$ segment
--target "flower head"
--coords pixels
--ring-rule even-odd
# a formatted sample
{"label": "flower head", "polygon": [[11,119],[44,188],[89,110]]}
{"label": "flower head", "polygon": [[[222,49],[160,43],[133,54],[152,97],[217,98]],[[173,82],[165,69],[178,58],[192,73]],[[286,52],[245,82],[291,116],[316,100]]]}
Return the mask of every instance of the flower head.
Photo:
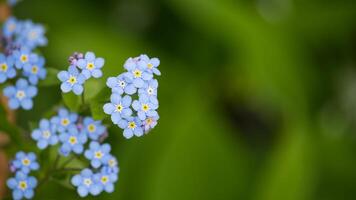
{"label": "flower head", "polygon": [[62,81],[61,88],[61,90],[65,93],[72,91],[77,95],[83,94],[82,93],[84,89],[82,85],[85,81],[85,77],[83,74],[79,73],[78,69],[74,66],[70,66],[68,69],[68,71],[63,71],[59,72],[57,76],[60,81]]}
{"label": "flower head", "polygon": [[118,126],[123,129],[124,129],[123,136],[128,139],[134,136],[134,135],[138,137],[142,136],[143,134],[142,124],[141,120],[137,117],[130,117],[127,119],[123,119],[119,121]]}
{"label": "flower head", "polygon": [[72,113],[67,110],[68,109],[60,108],[58,112],[58,115],[51,118],[51,123],[55,125],[57,130],[60,132],[64,132],[65,131],[78,120],[78,116],[76,113]]}
{"label": "flower head", "polygon": [[158,101],[156,100],[153,101],[156,103],[152,103],[148,97],[149,96],[144,95],[140,95],[139,100],[137,100],[133,101],[132,106],[135,111],[137,111],[137,114],[140,120],[144,120],[148,117],[154,117],[158,115],[157,111],[156,110],[158,107]]}
{"label": "flower head", "polygon": [[39,128],[34,130],[31,135],[32,138],[37,141],[37,144],[38,148],[43,149],[44,149],[49,145],[53,145],[57,144],[58,140],[58,136],[56,134],[56,128],[54,124],[50,123],[50,121],[46,119],[42,119],[40,122],[40,124]]}
{"label": "flower head", "polygon": [[93,118],[89,117],[85,117],[83,121],[83,129],[87,134],[90,139],[94,140],[98,140],[100,136],[102,136],[106,131],[106,127],[101,124],[101,121],[95,121]]}
{"label": "flower head", "polygon": [[87,196],[89,193],[95,196],[99,194],[101,191],[102,190],[100,184],[94,180],[94,176],[93,172],[89,169],[85,169],[81,171],[81,173],[76,175],[72,177],[71,182],[73,185],[77,187],[77,191],[80,196],[83,197]]}
{"label": "flower head", "polygon": [[98,183],[99,186],[101,190],[103,190],[108,193],[112,193],[114,190],[114,184],[118,179],[118,175],[115,173],[110,173],[106,170],[101,170],[101,172],[94,174],[94,178],[93,176],[95,182]]}
{"label": "flower head", "polygon": [[19,50],[15,50],[13,53],[14,61],[15,61],[15,65],[17,69],[22,69],[25,64],[32,63],[36,63],[38,60],[38,55],[34,53],[33,53],[27,48],[24,47]]}
{"label": "flower head", "polygon": [[39,79],[41,80],[45,79],[47,72],[45,68],[44,67],[45,59],[42,57],[38,57],[40,58],[35,61],[37,62],[31,62],[27,63],[23,66],[24,70],[24,75],[29,78],[29,82],[34,85],[36,85],[37,84]]}
{"label": "flower head", "polygon": [[160,71],[158,69],[159,63],[160,65],[160,60],[158,58],[154,58],[150,59],[147,55],[143,54],[144,55],[140,55],[139,58],[138,65],[142,67],[142,68],[146,68],[146,71],[153,73],[157,75],[161,75]]}
{"label": "flower head", "polygon": [[19,32],[20,25],[19,24],[19,23],[15,17],[11,17],[9,18],[5,21],[5,22],[3,26],[3,31],[2,31],[5,37],[8,38],[12,37],[15,34]]}
{"label": "flower head", "polygon": [[85,157],[91,161],[91,163],[92,167],[97,168],[106,163],[107,163],[109,158],[110,158],[110,154],[111,148],[109,144],[104,144],[100,145],[98,142],[92,141],[89,146],[89,149],[85,151]]}
{"label": "flower head", "polygon": [[81,69],[82,69],[82,73],[85,77],[87,79],[91,77],[92,75],[94,78],[98,78],[102,76],[102,73],[101,68],[103,67],[104,63],[104,59],[102,58],[96,58],[94,53],[92,52],[87,52],[85,55],[84,59],[79,59],[76,63],[77,66]]}
{"label": "flower head", "polygon": [[47,38],[43,35],[45,35],[45,30],[43,26],[39,24],[36,24],[29,20],[22,22],[21,29],[21,31],[16,39],[16,43],[26,47],[30,49],[34,49],[38,46],[43,46],[47,45]]}
{"label": "flower head", "polygon": [[120,95],[114,93],[114,94],[111,95],[111,103],[106,103],[103,108],[105,113],[111,115],[111,119],[114,124],[117,124],[122,118],[126,118],[132,115],[132,111],[129,107],[132,101],[130,96],[127,96],[127,95],[122,98]]}
{"label": "flower head", "polygon": [[6,58],[4,54],[0,54],[0,83],[4,83],[8,78],[14,78],[16,75],[16,71],[14,67],[14,61],[12,56],[7,56]]}
{"label": "flower head", "polygon": [[5,88],[4,89],[4,95],[9,98],[9,107],[12,109],[17,109],[21,107],[26,110],[30,110],[33,106],[33,103],[32,98],[37,95],[37,88],[28,84],[28,82],[24,79],[20,79],[16,82],[16,86],[9,86]]}
{"label": "flower head", "polygon": [[59,140],[61,141],[62,145],[60,148],[59,153],[60,153],[65,156],[68,156],[70,152],[74,152],[76,154],[81,154],[84,150],[84,146],[82,146],[86,143],[87,139],[87,135],[83,132],[79,132],[76,126],[74,125],[70,125],[67,131],[63,132],[59,135]]}
{"label": "flower head", "polygon": [[121,94],[125,93],[129,95],[135,94],[137,90],[136,88],[133,84],[132,82],[133,80],[127,76],[126,76],[123,74],[120,75],[116,77],[110,77],[108,78],[106,83],[109,88],[111,88],[113,93]]}
{"label": "flower head", "polygon": [[156,104],[158,104],[157,97],[158,81],[156,79],[152,79],[152,80],[146,82],[144,86],[138,90],[138,93],[140,96],[143,95],[148,97],[151,103]]}
{"label": "flower head", "polygon": [[109,155],[109,156],[106,163],[104,163],[104,165],[102,169],[102,171],[106,171],[108,173],[114,173],[118,174],[119,172],[119,168],[117,158],[112,155]]}
{"label": "flower head", "polygon": [[146,133],[147,133],[157,125],[157,122],[159,118],[159,117],[158,113],[157,115],[152,117],[148,117],[143,121],[142,125],[145,132]]}
{"label": "flower head", "polygon": [[14,167],[16,171],[19,171],[25,174],[27,174],[32,170],[37,170],[39,169],[39,165],[36,160],[36,156],[35,154],[31,152],[27,153],[27,154],[21,151],[16,154],[15,158],[12,162],[12,166]]}
{"label": "flower head", "polygon": [[21,172],[17,172],[19,173],[16,173],[15,177],[9,178],[7,182],[7,186],[12,190],[12,195],[13,199],[18,200],[25,198],[26,199],[32,199],[34,195],[34,189],[36,188],[37,184],[37,180],[35,177],[29,176],[28,175]]}
{"label": "flower head", "polygon": [[124,73],[124,74],[127,78],[132,79],[132,81],[134,85],[136,88],[140,88],[144,86],[145,81],[151,80],[153,77],[152,73],[147,72],[146,67],[141,65],[138,65],[138,63],[136,59],[129,58],[126,62],[124,66],[128,71],[128,73]]}

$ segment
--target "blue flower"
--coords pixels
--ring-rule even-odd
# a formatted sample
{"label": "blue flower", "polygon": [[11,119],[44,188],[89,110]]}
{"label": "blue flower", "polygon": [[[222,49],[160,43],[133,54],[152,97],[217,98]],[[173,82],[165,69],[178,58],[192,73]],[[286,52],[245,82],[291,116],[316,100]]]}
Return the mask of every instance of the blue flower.
{"label": "blue flower", "polygon": [[22,48],[19,50],[17,50],[13,52],[13,56],[15,61],[15,65],[17,69],[22,69],[25,64],[30,63],[36,63],[38,59],[38,55],[34,53],[30,53],[32,52],[27,48]]}
{"label": "blue flower", "polygon": [[66,132],[62,132],[59,136],[59,140],[61,141],[62,145],[60,148],[59,153],[60,153],[65,156],[68,156],[71,151],[72,153],[72,151],[77,154],[81,154],[84,150],[84,146],[82,146],[86,143],[87,139],[87,135],[83,132],[79,132],[76,126],[75,125],[71,125]]}
{"label": "blue flower", "polygon": [[160,60],[158,58],[154,58],[150,59],[147,55],[143,54],[144,55],[140,55],[138,63],[138,65],[142,67],[142,68],[146,68],[146,70],[157,75],[161,75],[160,71],[158,69],[159,63],[160,65]]}
{"label": "blue flower", "polygon": [[47,72],[44,66],[45,61],[43,57],[39,57],[39,59],[35,62],[26,63],[23,67],[24,69],[24,75],[29,78],[29,82],[32,84],[36,85],[37,84],[39,79],[43,80],[44,79],[45,79]]}
{"label": "blue flower", "polygon": [[103,166],[102,171],[104,171],[108,173],[114,173],[118,174],[119,172],[119,168],[117,158],[112,155],[109,155],[109,156],[106,163],[104,163],[104,168]]}
{"label": "blue flower", "polygon": [[37,170],[39,169],[39,165],[36,160],[36,156],[34,153],[30,152],[27,154],[21,151],[17,153],[15,157],[15,160],[12,161],[12,165],[16,171],[19,171],[25,174],[27,174],[32,170]]}
{"label": "blue flower", "polygon": [[30,110],[33,106],[33,103],[32,98],[37,95],[37,88],[33,86],[30,86],[27,81],[23,79],[19,79],[16,83],[16,86],[9,86],[5,88],[4,89],[4,95],[9,98],[9,107],[12,109],[17,109],[21,107],[26,110]]}
{"label": "blue flower", "polygon": [[72,125],[77,121],[78,117],[78,115],[74,113],[71,113],[67,110],[63,108],[60,108],[58,112],[58,116],[56,116],[52,117],[51,122],[53,124],[54,124],[59,132],[63,132],[67,130],[70,125]]}
{"label": "blue flower", "polygon": [[132,79],[133,83],[136,88],[140,88],[144,86],[145,81],[151,80],[153,77],[152,73],[150,73],[146,71],[146,67],[141,65],[138,65],[136,60],[131,58],[129,58],[126,62],[124,66],[128,71],[129,72],[124,74],[127,78]]}
{"label": "blue flower", "polygon": [[132,111],[129,107],[132,101],[130,96],[127,96],[127,95],[122,98],[120,95],[114,93],[114,94],[111,95],[111,103],[106,103],[103,108],[105,113],[111,115],[111,119],[114,124],[117,124],[122,118],[126,118],[132,115]]}
{"label": "blue flower", "polygon": [[15,17],[11,17],[7,19],[3,26],[3,33],[6,38],[10,38],[11,37],[16,33],[18,33],[19,29],[20,28],[19,23]]}
{"label": "blue flower", "polygon": [[84,89],[82,85],[85,81],[86,80],[84,75],[79,73],[78,69],[74,66],[70,66],[68,69],[68,71],[63,71],[59,72],[57,76],[60,81],[62,81],[61,88],[61,90],[65,93],[67,93],[73,90],[73,92],[77,95],[83,94],[82,93]]}
{"label": "blue flower", "polygon": [[13,199],[18,200],[25,198],[28,199],[32,199],[34,195],[34,189],[36,188],[37,184],[37,180],[36,178],[31,176],[27,176],[26,174],[19,172],[17,173],[16,173],[15,177],[11,178],[7,180],[7,186],[12,190],[12,195]]}
{"label": "blue flower", "polygon": [[129,117],[131,118],[121,120],[119,121],[118,126],[124,130],[123,134],[125,138],[129,139],[135,135],[135,136],[139,137],[143,135],[142,123],[140,119],[137,117]]}
{"label": "blue flower", "polygon": [[94,119],[90,117],[85,117],[83,121],[83,128],[87,133],[88,137],[92,139],[93,140],[98,140],[100,136],[104,134],[106,131],[106,127],[104,127],[101,123],[101,121],[95,121]]}
{"label": "blue flower", "polygon": [[[148,117],[154,117],[158,115],[159,114],[155,111],[158,107],[158,104],[154,103],[151,103],[150,99],[145,95],[140,95],[139,100],[137,100],[133,101],[132,106],[135,111],[137,111],[137,114],[140,119],[140,120],[144,120]],[[158,101],[156,100],[154,101],[158,103]]]}
{"label": "blue flower", "polygon": [[145,132],[146,133],[147,133],[157,125],[157,122],[159,118],[159,117],[158,113],[157,115],[152,117],[148,117],[143,121],[142,125]]}
{"label": "blue flower", "polygon": [[143,88],[139,89],[138,92],[139,96],[144,95],[148,97],[151,103],[156,104],[158,104],[157,98],[157,94],[158,82],[156,79],[152,79],[152,80],[146,82]]}
{"label": "blue flower", "polygon": [[120,75],[116,77],[110,77],[108,78],[106,83],[109,88],[111,88],[113,93],[122,94],[125,92],[127,94],[131,95],[135,93],[136,93],[137,89],[135,87],[132,83],[132,79],[129,78],[123,74]]}
{"label": "blue flower", "polygon": [[87,52],[84,59],[79,59],[76,64],[81,69],[83,74],[86,78],[87,79],[91,77],[92,75],[94,78],[98,78],[102,76],[102,73],[101,68],[103,67],[104,63],[104,59],[102,58],[96,58],[94,53],[92,52]]}
{"label": "blue flower", "polygon": [[42,119],[40,122],[40,124],[39,128],[34,130],[31,135],[32,138],[37,141],[37,144],[38,148],[43,149],[44,149],[49,145],[53,145],[57,144],[58,140],[58,136],[56,134],[56,130],[55,125],[53,125],[50,121],[46,119]]}
{"label": "blue flower", "polygon": [[45,34],[45,30],[43,26],[39,24],[34,24],[32,21],[28,20],[22,23],[21,27],[21,31],[16,40],[16,43],[26,47],[30,49],[34,49],[38,46],[43,46],[47,45],[47,38],[43,35]]}
{"label": "blue flower", "polygon": [[108,193],[112,193],[114,190],[114,184],[118,179],[118,175],[114,173],[108,173],[107,170],[100,170],[102,171],[94,175],[94,181],[99,184],[101,190],[103,190],[107,192]]}
{"label": "blue flower", "polygon": [[100,145],[98,142],[92,141],[89,146],[89,149],[85,151],[85,157],[91,161],[91,163],[92,167],[97,168],[106,163],[110,157],[110,154],[111,148],[109,144],[106,144]]}
{"label": "blue flower", "polygon": [[101,188],[99,184],[94,180],[94,176],[93,172],[89,169],[83,169],[80,174],[78,174],[72,177],[71,182],[73,185],[77,187],[77,191],[80,196],[82,197],[86,197],[89,193],[95,196],[101,193]]}
{"label": "blue flower", "polygon": [[3,54],[0,54],[0,83],[4,83],[8,78],[14,78],[16,75],[16,71],[14,67],[14,62],[12,56],[5,57]]}

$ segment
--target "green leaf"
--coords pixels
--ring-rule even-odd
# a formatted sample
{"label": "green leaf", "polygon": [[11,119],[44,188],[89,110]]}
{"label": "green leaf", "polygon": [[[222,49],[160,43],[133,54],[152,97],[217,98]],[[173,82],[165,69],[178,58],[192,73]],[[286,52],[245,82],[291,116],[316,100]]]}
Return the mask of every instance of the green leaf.
{"label": "green leaf", "polygon": [[110,89],[106,88],[103,88],[90,102],[90,108],[92,115],[92,117],[96,120],[102,120],[106,117],[109,116],[104,113],[103,108],[104,104],[108,102],[110,98],[110,93],[111,95]]}
{"label": "green leaf", "polygon": [[62,93],[63,100],[66,106],[72,111],[78,112],[81,104],[81,96],[78,96],[71,92],[69,93]]}
{"label": "green leaf", "polygon": [[87,101],[91,100],[91,99],[96,97],[96,95],[98,95],[105,86],[105,83],[100,79],[92,79],[94,78],[87,80],[84,86],[84,97],[85,101]]}
{"label": "green leaf", "polygon": [[57,77],[57,75],[59,72],[59,70],[54,68],[46,68],[47,70],[47,76],[45,80],[39,82],[39,86],[43,86],[47,87],[50,86],[59,85],[60,83],[60,82]]}

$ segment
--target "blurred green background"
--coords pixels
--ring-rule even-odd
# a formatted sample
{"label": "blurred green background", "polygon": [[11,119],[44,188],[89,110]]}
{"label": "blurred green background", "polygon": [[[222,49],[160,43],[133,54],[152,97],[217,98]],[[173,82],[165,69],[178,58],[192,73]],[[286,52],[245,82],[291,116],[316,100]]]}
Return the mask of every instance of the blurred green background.
{"label": "blurred green background", "polygon": [[[120,177],[113,194],[103,194],[94,199],[173,200],[193,199],[252,200],[356,199],[356,4],[354,0],[187,0],[45,0],[25,0],[14,8],[14,15],[21,19],[30,19],[46,25],[49,45],[42,49],[49,67],[64,69],[68,67],[67,58],[75,51],[94,51],[97,55],[106,59],[103,81],[94,83],[98,89],[93,94],[105,85],[106,78],[121,73],[125,59],[143,53],[160,58],[162,75],[159,79],[160,120],[158,126],[144,137],[125,140],[120,129],[112,127],[108,138],[120,163]],[[18,124],[27,130],[29,121],[36,122],[54,105],[61,101],[59,86],[40,87],[40,95],[36,97],[34,109],[30,112],[18,112]],[[76,192],[51,182],[36,199],[78,199]]]}

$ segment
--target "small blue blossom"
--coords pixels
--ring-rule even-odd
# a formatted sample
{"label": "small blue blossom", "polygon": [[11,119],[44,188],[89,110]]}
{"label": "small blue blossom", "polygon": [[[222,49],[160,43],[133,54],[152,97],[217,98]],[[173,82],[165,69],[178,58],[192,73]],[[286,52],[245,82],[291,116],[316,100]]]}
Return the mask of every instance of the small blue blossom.
{"label": "small blue blossom", "polygon": [[80,196],[82,197],[86,197],[89,193],[95,196],[99,194],[100,194],[101,190],[102,190],[100,184],[94,180],[94,176],[93,172],[89,169],[83,169],[80,174],[78,174],[72,177],[71,182],[73,185],[77,187],[77,191]]}
{"label": "small blue blossom", "polygon": [[29,85],[27,81],[23,79],[19,79],[16,83],[16,86],[9,86],[5,88],[4,89],[4,94],[9,100],[9,107],[12,109],[17,109],[21,107],[26,110],[30,110],[33,106],[33,103],[32,98],[37,95],[37,88],[33,86]]}
{"label": "small blue blossom", "polygon": [[129,107],[132,101],[130,96],[127,96],[127,95],[122,98],[120,95],[114,93],[114,94],[111,95],[111,103],[106,103],[103,108],[105,113],[111,115],[111,119],[114,124],[117,124],[122,118],[126,118],[132,115],[132,111]]}
{"label": "small blue blossom", "polygon": [[14,78],[16,75],[16,71],[14,67],[14,62],[12,56],[5,57],[5,55],[4,54],[0,54],[0,83],[4,83],[8,78]]}
{"label": "small blue blossom", "polygon": [[102,171],[96,174],[95,174],[93,178],[96,183],[100,186],[100,190],[103,190],[108,193],[112,193],[114,190],[114,184],[118,179],[118,175],[115,173],[108,173],[107,170],[102,170]]}
{"label": "small blue blossom", "polygon": [[139,96],[144,95],[148,97],[151,103],[156,104],[158,104],[157,98],[157,94],[158,82],[156,79],[152,79],[152,80],[146,82],[143,88],[140,88],[138,91]]}
{"label": "small blue blossom", "polygon": [[16,173],[15,177],[8,179],[7,184],[7,185],[12,191],[12,196],[14,200],[19,200],[24,198],[27,199],[32,199],[34,195],[34,189],[36,188],[37,184],[37,180],[36,178],[31,176],[27,176],[26,174],[19,172],[17,173]]}
{"label": "small blue blossom", "polygon": [[19,27],[20,29],[19,23],[15,17],[11,17],[7,19],[3,26],[3,34],[6,38],[10,38],[11,37],[15,34],[19,32]]}
{"label": "small blue blossom", "polygon": [[132,82],[133,80],[123,74],[120,75],[116,77],[110,77],[108,78],[106,83],[109,88],[111,88],[113,93],[122,94],[125,92],[126,94],[131,95],[135,93],[136,93],[137,89],[136,88],[133,84]]}
{"label": "small blue blossom", "polygon": [[128,71],[129,72],[124,75],[128,78],[133,80],[133,83],[136,88],[140,88],[144,86],[145,82],[146,81],[151,80],[153,77],[152,73],[147,72],[146,67],[141,65],[138,65],[137,61],[135,59],[129,58],[126,62],[124,66]]}
{"label": "small blue blossom", "polygon": [[54,124],[59,132],[63,132],[67,130],[68,128],[69,127],[74,124],[77,120],[78,119],[78,115],[75,113],[70,113],[67,109],[61,108],[60,108],[58,112],[58,116],[56,116],[52,117],[51,122],[53,124]]}
{"label": "small blue blossom", "polygon": [[130,117],[127,119],[123,119],[119,121],[118,126],[123,129],[124,129],[123,136],[128,139],[134,136],[134,135],[138,137],[142,136],[143,134],[142,122],[141,121],[138,117]]}
{"label": "small blue blossom", "polygon": [[143,54],[144,55],[140,55],[138,63],[138,65],[142,67],[142,68],[146,68],[146,70],[157,75],[161,75],[160,71],[158,69],[159,63],[160,65],[160,60],[158,58],[154,58],[150,59],[147,55]]}
{"label": "small blue blossom", "polygon": [[86,80],[84,75],[80,73],[79,73],[78,69],[74,66],[70,66],[68,69],[68,71],[63,71],[59,72],[57,76],[60,81],[62,81],[61,88],[61,90],[65,93],[67,93],[73,90],[73,92],[77,95],[83,94],[82,93],[84,89],[82,85],[85,81]]}
{"label": "small blue blossom", "polygon": [[98,78],[102,76],[102,72],[101,69],[104,65],[104,59],[102,58],[96,58],[94,53],[92,52],[87,52],[85,55],[84,59],[79,59],[76,64],[81,70],[82,68],[82,73],[86,78],[87,79],[91,77],[92,75],[94,78]]}
{"label": "small blue blossom", "polygon": [[98,140],[106,131],[106,127],[101,124],[101,121],[95,121],[93,118],[89,117],[85,117],[83,121],[83,130],[85,130],[86,131],[89,138],[93,140]]}
{"label": "small blue blossom", "polygon": [[30,63],[36,63],[38,59],[38,55],[34,53],[33,53],[27,48],[22,48],[19,50],[17,50],[13,52],[13,56],[15,61],[15,65],[17,69],[22,69],[25,64]]}
{"label": "small blue blossom", "polygon": [[85,151],[84,156],[91,161],[91,163],[92,167],[97,168],[106,163],[107,163],[110,157],[110,154],[111,148],[109,144],[104,144],[100,145],[98,142],[92,141],[89,146],[89,149]]}
{"label": "small blue blossom", "polygon": [[45,60],[43,57],[39,57],[39,58],[36,62],[32,62],[28,63],[23,66],[24,70],[24,75],[29,78],[29,82],[34,85],[35,85],[38,83],[39,79],[41,80],[45,79],[47,72],[45,68],[44,67]]}
{"label": "small blue blossom", "polygon": [[56,134],[56,130],[55,125],[53,125],[50,121],[46,119],[42,119],[40,122],[40,124],[39,128],[34,130],[31,135],[32,138],[37,141],[37,144],[38,148],[43,149],[44,149],[49,145],[54,145],[58,143],[58,137]]}
{"label": "small blue blossom", "polygon": [[42,25],[33,23],[32,21],[28,20],[23,22],[21,28],[21,32],[15,42],[30,49],[34,49],[38,46],[43,46],[47,45],[47,39],[44,35],[45,33],[45,29]]}
{"label": "small blue blossom", "polygon": [[145,132],[146,133],[147,133],[157,125],[157,122],[159,118],[159,117],[158,113],[157,115],[152,117],[148,117],[143,121],[142,125]]}
{"label": "small blue blossom", "polygon": [[25,174],[27,174],[32,170],[37,170],[39,169],[39,165],[36,160],[36,156],[35,154],[31,152],[27,153],[27,154],[21,151],[17,153],[15,157],[15,160],[12,161],[12,165],[16,171],[19,171]]}
{"label": "small blue blossom", "polygon": [[[140,120],[144,120],[148,117],[154,117],[158,115],[157,111],[155,110],[158,108],[158,104],[154,103],[151,103],[150,99],[145,95],[140,95],[139,100],[137,100],[133,101],[132,106],[135,111],[137,111],[137,114],[140,119]],[[158,101],[156,100],[154,101],[158,103]]]}
{"label": "small blue blossom", "polygon": [[68,131],[60,133],[59,138],[62,144],[59,151],[62,155],[66,156],[70,155],[68,154],[73,151],[73,152],[77,154],[81,154],[84,150],[84,146],[82,146],[86,143],[87,139],[87,135],[83,132],[79,132],[76,126],[75,125],[71,125],[68,129]]}
{"label": "small blue blossom", "polygon": [[118,174],[119,172],[119,168],[117,158],[112,155],[109,155],[109,156],[106,163],[104,163],[104,168],[103,166],[102,171],[104,171],[108,173],[114,173]]}

